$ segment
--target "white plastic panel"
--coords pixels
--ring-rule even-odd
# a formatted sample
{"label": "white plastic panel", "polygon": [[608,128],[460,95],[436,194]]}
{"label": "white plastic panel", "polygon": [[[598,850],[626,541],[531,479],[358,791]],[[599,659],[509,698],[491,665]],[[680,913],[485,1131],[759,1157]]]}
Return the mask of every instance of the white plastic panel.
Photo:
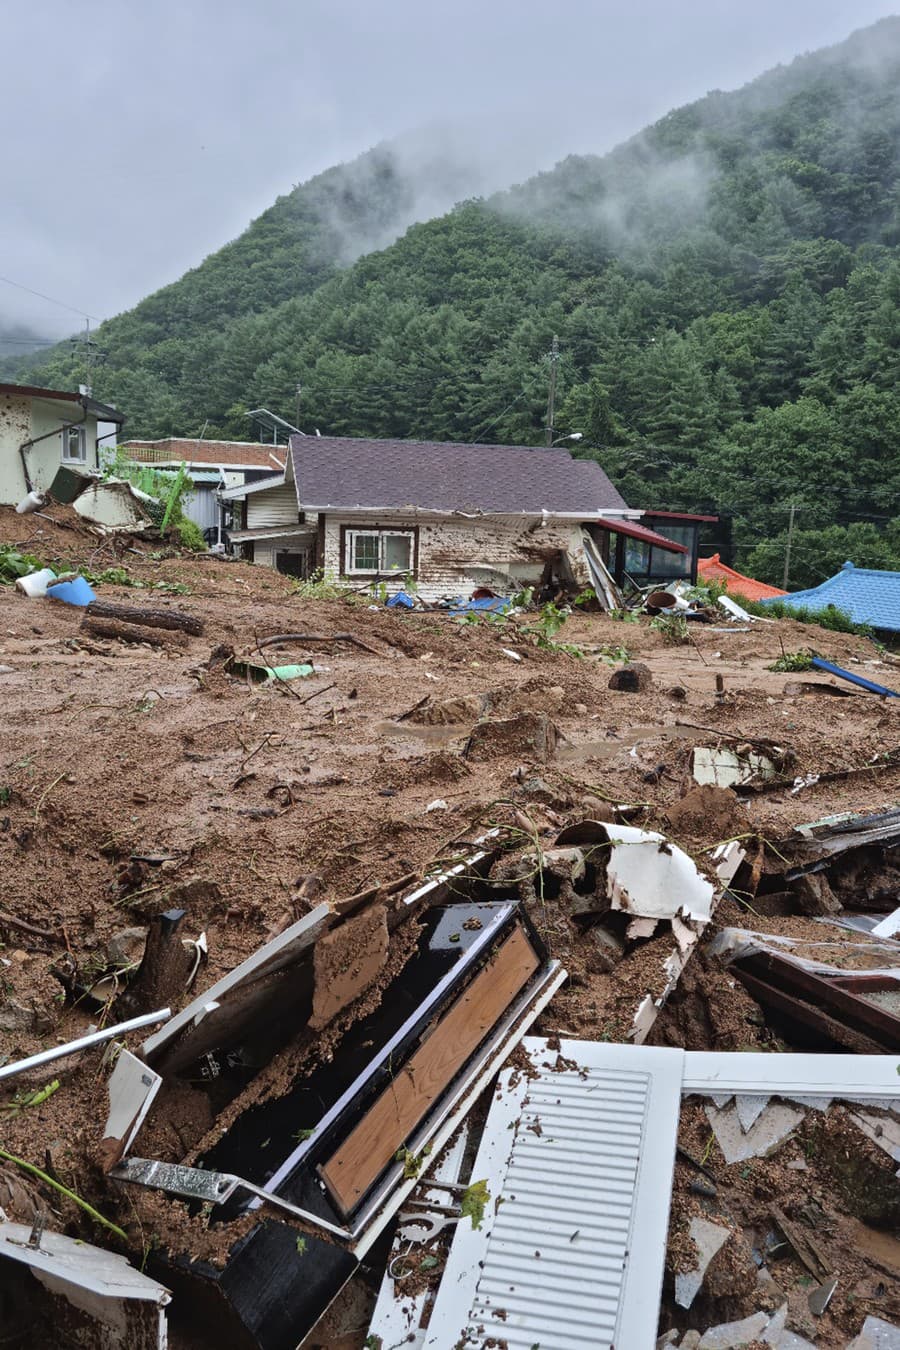
{"label": "white plastic panel", "polygon": [[512,1350],[601,1350],[605,1347],[651,1350],[656,1340],[682,1079],[683,1051],[564,1041],[558,1056],[544,1041],[528,1038],[524,1043],[538,1074],[532,1079],[513,1069],[500,1076],[472,1176],[486,1181],[491,1198],[480,1230],[465,1220],[458,1225],[424,1342],[428,1350],[452,1350],[456,1345],[481,1346],[501,1340]]}

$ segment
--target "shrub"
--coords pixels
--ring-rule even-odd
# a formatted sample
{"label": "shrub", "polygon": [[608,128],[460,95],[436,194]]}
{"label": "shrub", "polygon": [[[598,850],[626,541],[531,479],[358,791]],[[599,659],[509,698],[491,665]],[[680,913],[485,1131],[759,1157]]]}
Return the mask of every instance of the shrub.
{"label": "shrub", "polygon": [[182,514],[177,517],[174,524],[174,529],[181,546],[196,552],[203,552],[207,550],[207,545],[200,527],[197,523]]}
{"label": "shrub", "polygon": [[816,625],[826,630],[869,637],[873,637],[873,628],[869,625],[855,623],[847,613],[832,605],[820,610],[800,605],[791,605],[788,598],[784,600],[779,599],[764,603],[746,600],[740,602],[747,612],[761,617],[793,619],[802,623]]}

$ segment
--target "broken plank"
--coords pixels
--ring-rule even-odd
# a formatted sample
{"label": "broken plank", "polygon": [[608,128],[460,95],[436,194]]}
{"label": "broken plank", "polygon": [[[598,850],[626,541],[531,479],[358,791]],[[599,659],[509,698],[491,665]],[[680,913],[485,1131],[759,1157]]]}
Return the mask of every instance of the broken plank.
{"label": "broken plank", "polygon": [[787,1240],[802,1263],[818,1281],[827,1278],[830,1273],[828,1266],[824,1264],[813,1241],[800,1232],[797,1226],[790,1221],[779,1206],[773,1205],[770,1210],[772,1218]]}
{"label": "broken plank", "polygon": [[736,964],[731,969],[755,1000],[763,1006],[785,1015],[823,1035],[835,1043],[857,1052],[883,1054],[885,1048],[881,1043],[858,1032],[853,1032],[837,1020],[818,1008],[778,989]]}
{"label": "broken plank", "polygon": [[836,986],[828,979],[798,966],[782,957],[770,952],[766,952],[746,958],[740,964],[752,974],[760,975],[768,982],[775,980],[781,987],[820,1008],[827,1008],[849,1027],[883,1043],[885,1048],[892,1051],[900,1050],[900,1018],[846,990]]}
{"label": "broken plank", "polygon": [[443,1018],[330,1159],[319,1170],[331,1196],[344,1215],[353,1210],[466,1061],[541,963],[523,929],[516,928]]}
{"label": "broken plank", "polygon": [[167,630],[178,630],[196,636],[202,635],[204,631],[204,622],[198,617],[176,610],[147,608],[121,605],[97,599],[93,601],[87,606],[86,613],[89,617],[115,620],[126,623]]}

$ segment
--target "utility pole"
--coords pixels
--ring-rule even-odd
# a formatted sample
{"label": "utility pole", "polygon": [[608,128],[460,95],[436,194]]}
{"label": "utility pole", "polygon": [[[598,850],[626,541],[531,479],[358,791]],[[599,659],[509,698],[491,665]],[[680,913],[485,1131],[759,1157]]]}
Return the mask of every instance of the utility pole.
{"label": "utility pole", "polygon": [[90,329],[90,319],[86,317],[85,322],[86,371],[87,375],[86,383],[89,397],[92,393],[93,365],[92,356],[92,343]]}
{"label": "utility pole", "polygon": [[559,358],[559,349],[558,336],[554,335],[552,341],[550,356],[550,374],[547,413],[546,445],[551,447],[554,437],[554,424],[557,369]]}
{"label": "utility pole", "polygon": [[295,425],[299,430],[300,410],[301,402],[302,384],[298,382],[296,386],[296,410]]}
{"label": "utility pole", "polygon": [[782,589],[787,591],[788,587],[790,560],[796,508],[795,504],[791,504],[790,510],[784,567]]}

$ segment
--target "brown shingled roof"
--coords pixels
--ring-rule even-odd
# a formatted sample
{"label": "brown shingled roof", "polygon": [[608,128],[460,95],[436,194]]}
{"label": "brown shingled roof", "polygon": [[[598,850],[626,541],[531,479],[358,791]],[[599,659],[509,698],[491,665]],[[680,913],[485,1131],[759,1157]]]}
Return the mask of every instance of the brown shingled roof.
{"label": "brown shingled roof", "polygon": [[119,448],[127,452],[132,460],[143,463],[186,463],[267,468],[273,472],[285,465],[286,447],[254,443],[176,438],[158,440],[132,440],[120,443]]}
{"label": "brown shingled roof", "polygon": [[343,510],[415,507],[422,510],[483,512],[498,514],[541,513],[583,514],[587,518],[600,512],[629,509],[596,460],[575,460],[567,449],[518,446],[292,436],[291,449],[299,506]]}

